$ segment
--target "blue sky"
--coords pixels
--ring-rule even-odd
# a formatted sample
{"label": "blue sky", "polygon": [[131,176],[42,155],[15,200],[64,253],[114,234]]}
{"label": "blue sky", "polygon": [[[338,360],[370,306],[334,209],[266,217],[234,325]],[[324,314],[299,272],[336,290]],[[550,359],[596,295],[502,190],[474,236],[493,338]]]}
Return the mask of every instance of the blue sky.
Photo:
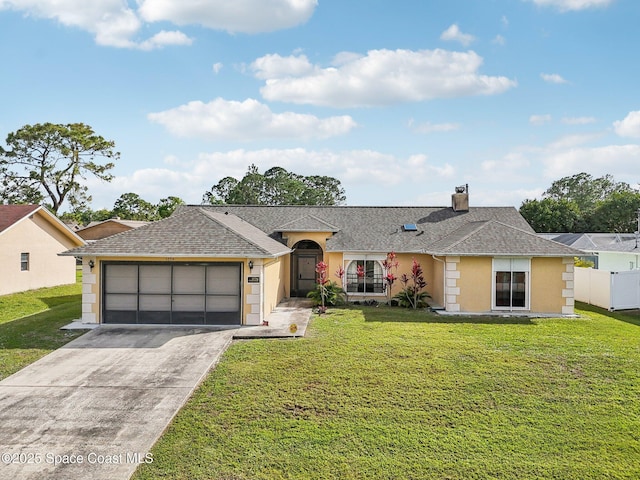
{"label": "blue sky", "polygon": [[94,209],[109,208],[120,194],[133,191],[152,203],[171,194],[198,204],[204,192],[226,175],[240,178],[252,162],[262,171],[276,165],[300,174],[332,175],[342,181],[350,205],[448,205],[454,186],[469,183],[471,205],[520,205],[525,198],[537,198],[556,179],[584,171],[596,176],[610,174],[635,186],[640,182],[640,101],[637,22],[640,17],[640,2],[633,0],[401,0],[394,1],[314,0],[0,0],[0,96],[0,138],[26,124],[84,122],[115,143],[121,154],[111,184],[89,179]]}

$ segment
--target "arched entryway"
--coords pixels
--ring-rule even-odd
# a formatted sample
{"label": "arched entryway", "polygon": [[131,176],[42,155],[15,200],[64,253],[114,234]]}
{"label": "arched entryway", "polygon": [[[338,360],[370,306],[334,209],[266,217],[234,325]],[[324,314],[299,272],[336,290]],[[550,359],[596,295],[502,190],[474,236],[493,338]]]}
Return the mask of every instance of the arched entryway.
{"label": "arched entryway", "polygon": [[316,282],[316,274],[315,269],[318,262],[322,260],[323,254],[321,247],[316,242],[309,240],[303,240],[298,242],[293,246],[293,250],[291,268],[291,297],[304,297],[315,288]]}

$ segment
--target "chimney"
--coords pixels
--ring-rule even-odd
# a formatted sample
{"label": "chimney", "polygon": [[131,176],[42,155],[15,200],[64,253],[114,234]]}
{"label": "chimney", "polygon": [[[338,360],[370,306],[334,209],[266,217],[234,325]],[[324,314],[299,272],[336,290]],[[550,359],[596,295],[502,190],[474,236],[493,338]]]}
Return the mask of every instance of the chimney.
{"label": "chimney", "polygon": [[452,209],[456,212],[465,212],[469,211],[469,203],[468,184],[456,187],[455,192],[452,196]]}

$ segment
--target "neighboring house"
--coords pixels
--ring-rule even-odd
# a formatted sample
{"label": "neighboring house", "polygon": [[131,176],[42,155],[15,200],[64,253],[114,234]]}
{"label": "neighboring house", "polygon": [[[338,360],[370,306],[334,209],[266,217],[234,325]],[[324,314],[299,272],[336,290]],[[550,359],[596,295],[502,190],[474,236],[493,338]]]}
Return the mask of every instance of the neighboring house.
{"label": "neighboring house", "polygon": [[593,262],[595,269],[617,272],[640,269],[640,242],[634,233],[598,233],[556,234],[540,234],[540,236],[572,247],[584,251],[579,257],[585,260]]}
{"label": "neighboring house", "polygon": [[[573,314],[573,258],[581,252],[570,247],[539,238],[514,207],[468,207],[468,194],[453,194],[452,207],[379,207],[253,206],[227,205],[179,207],[171,217],[64,253],[82,256],[84,265],[83,322],[112,323],[259,324],[284,297],[303,296],[315,286],[316,264],[321,260],[329,264],[330,278],[345,287],[351,301],[369,299],[386,300],[382,261],[390,251],[396,252],[400,266],[395,274],[410,273],[413,258],[421,263],[434,306],[449,312],[482,313]],[[342,280],[333,274],[341,267],[347,272]],[[397,280],[391,293],[396,294],[402,286]],[[358,266],[366,273],[358,277]]]}
{"label": "neighboring house", "polygon": [[36,205],[0,205],[0,295],[40,288],[76,283],[76,260],[71,257],[59,257],[59,253],[84,244],[83,240],[79,237],[55,216],[43,207]]}
{"label": "neighboring house", "polygon": [[76,232],[79,236],[85,240],[90,241],[101,239],[146,225],[150,222],[143,221],[125,220],[114,218],[99,222],[92,222],[84,228],[80,228]]}

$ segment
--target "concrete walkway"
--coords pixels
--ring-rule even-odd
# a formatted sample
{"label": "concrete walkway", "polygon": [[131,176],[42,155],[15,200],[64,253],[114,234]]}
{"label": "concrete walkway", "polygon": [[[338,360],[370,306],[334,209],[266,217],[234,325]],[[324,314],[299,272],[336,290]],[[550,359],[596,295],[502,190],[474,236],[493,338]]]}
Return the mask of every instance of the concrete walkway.
{"label": "concrete walkway", "polygon": [[[306,305],[295,302],[279,306],[267,319],[269,326],[216,328],[200,327],[100,326],[0,382],[0,479],[24,480],[39,479],[94,479],[124,480],[129,478],[141,462],[154,461],[149,451],[174,416],[214,365],[234,338],[291,337],[304,335],[311,311]],[[289,330],[292,323],[298,326],[297,332]]]}

